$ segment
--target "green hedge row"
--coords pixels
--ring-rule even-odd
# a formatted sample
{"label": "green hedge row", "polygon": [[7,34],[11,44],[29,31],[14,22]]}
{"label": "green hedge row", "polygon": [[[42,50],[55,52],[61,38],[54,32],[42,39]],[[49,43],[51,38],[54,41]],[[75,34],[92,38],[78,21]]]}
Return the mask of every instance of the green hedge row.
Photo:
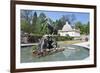
{"label": "green hedge row", "polygon": [[[40,38],[41,40],[42,36],[43,35],[39,35],[37,36],[28,36],[28,42],[33,43],[38,42]],[[58,36],[54,37],[57,41],[61,41],[72,40],[74,39],[74,37],[66,36]]]}
{"label": "green hedge row", "polygon": [[74,39],[74,37],[66,36],[58,36],[57,39],[57,41],[61,41],[72,40]]}

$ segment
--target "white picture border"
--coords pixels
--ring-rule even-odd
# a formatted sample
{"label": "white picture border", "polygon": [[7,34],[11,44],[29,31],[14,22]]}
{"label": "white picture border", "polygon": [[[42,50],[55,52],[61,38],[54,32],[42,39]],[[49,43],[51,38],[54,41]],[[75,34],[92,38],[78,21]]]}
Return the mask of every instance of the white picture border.
{"label": "white picture border", "polygon": [[[17,6],[16,4],[16,14],[15,12],[16,19],[15,17],[16,21],[15,24],[16,22],[16,40],[15,38],[16,42],[16,69],[20,69],[23,68],[21,69],[26,68],[33,68],[48,67],[53,67],[57,66],[55,67],[60,66],[68,66],[81,65],[85,65],[94,64],[94,10],[92,9],[81,8],[77,8],[63,7],[57,7],[45,6],[41,6],[37,5],[39,6],[33,5],[22,5],[18,4]],[[21,9],[32,10],[39,10],[54,11],[63,11],[70,12],[68,11],[73,12],[88,12],[90,15],[90,54],[89,59],[87,59],[79,61],[78,60],[76,61],[64,61],[50,62],[42,62],[28,63],[20,63],[20,58],[21,58],[20,54],[21,56],[20,51],[20,33],[21,35],[20,30],[20,11]]]}

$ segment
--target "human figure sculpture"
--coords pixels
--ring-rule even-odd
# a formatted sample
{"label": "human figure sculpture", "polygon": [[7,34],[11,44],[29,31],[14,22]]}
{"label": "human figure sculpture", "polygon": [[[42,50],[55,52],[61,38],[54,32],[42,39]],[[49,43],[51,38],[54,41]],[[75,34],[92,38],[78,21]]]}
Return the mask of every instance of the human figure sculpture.
{"label": "human figure sculpture", "polygon": [[51,36],[45,36],[44,38],[44,36],[39,40],[38,47],[38,52],[39,50],[38,54],[44,55],[45,54],[47,49],[51,50],[52,49],[57,47],[57,45],[56,41],[53,40]]}

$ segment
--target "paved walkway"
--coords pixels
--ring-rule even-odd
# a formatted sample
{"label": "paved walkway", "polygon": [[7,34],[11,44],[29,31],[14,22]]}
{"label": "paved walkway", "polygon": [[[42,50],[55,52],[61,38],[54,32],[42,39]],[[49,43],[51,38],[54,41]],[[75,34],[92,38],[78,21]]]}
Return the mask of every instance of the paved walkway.
{"label": "paved walkway", "polygon": [[29,43],[27,44],[21,44],[22,47],[26,46],[30,46],[37,45],[37,43]]}
{"label": "paved walkway", "polygon": [[[85,42],[73,44],[74,45],[82,46],[87,48],[91,47],[89,45],[89,41],[87,42]],[[21,44],[22,48],[24,46],[30,46],[37,45],[37,43],[29,43],[27,44]],[[60,44],[61,44],[61,43],[60,42]]]}
{"label": "paved walkway", "polygon": [[89,40],[88,42],[84,42],[75,44],[72,45],[76,45],[88,48],[89,50],[90,48]]}

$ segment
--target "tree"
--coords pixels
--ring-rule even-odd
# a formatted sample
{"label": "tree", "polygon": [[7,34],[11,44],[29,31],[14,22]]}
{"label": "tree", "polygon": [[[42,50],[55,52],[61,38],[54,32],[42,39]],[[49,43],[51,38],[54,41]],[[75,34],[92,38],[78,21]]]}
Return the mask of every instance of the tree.
{"label": "tree", "polygon": [[40,13],[39,17],[45,19],[46,17],[45,13],[41,12],[43,13]]}
{"label": "tree", "polygon": [[27,21],[30,25],[32,18],[32,10],[21,10],[21,19]]}
{"label": "tree", "polygon": [[82,23],[78,21],[77,23],[76,21],[75,28],[76,29],[81,29],[82,25]]}
{"label": "tree", "polygon": [[32,20],[32,26],[31,24],[32,27],[31,28],[32,32],[36,33],[37,28],[36,30],[37,22],[37,14],[38,13],[34,12]]}
{"label": "tree", "polygon": [[32,11],[30,10],[21,10],[21,30],[28,33],[31,33],[31,25],[32,15]]}
{"label": "tree", "polygon": [[66,24],[66,20],[70,25],[74,24],[74,21],[76,18],[74,14],[69,14],[71,15],[64,15],[58,20],[56,20],[57,28],[59,30],[63,29],[61,28]]}
{"label": "tree", "polygon": [[63,22],[67,23],[66,22],[66,21],[71,25],[73,25],[75,20],[76,20],[76,16],[74,14],[70,14],[68,15],[64,15],[62,16]]}
{"label": "tree", "polygon": [[75,28],[75,29],[79,29],[81,34],[87,34],[88,36],[89,32],[89,22],[86,24],[82,24],[82,23],[78,21],[77,23],[76,21]]}
{"label": "tree", "polygon": [[87,27],[86,31],[87,29],[87,34],[89,34],[90,28],[89,24],[90,26],[90,22],[88,22],[87,25],[86,29]]}
{"label": "tree", "polygon": [[84,27],[80,21],[78,21],[77,23],[76,21],[75,28],[76,29],[80,30],[80,34],[84,34]]}
{"label": "tree", "polygon": [[39,23],[40,31],[38,31],[42,34],[46,34],[47,32],[47,18],[45,14],[46,13],[40,13],[39,18]]}
{"label": "tree", "polygon": [[32,33],[31,32],[30,26],[31,27],[28,23],[27,21],[23,20],[21,20],[21,30],[28,33]]}
{"label": "tree", "polygon": [[84,30],[85,34],[87,34],[88,36],[89,32],[89,28],[90,30],[89,25],[89,21],[86,25],[85,23]]}

